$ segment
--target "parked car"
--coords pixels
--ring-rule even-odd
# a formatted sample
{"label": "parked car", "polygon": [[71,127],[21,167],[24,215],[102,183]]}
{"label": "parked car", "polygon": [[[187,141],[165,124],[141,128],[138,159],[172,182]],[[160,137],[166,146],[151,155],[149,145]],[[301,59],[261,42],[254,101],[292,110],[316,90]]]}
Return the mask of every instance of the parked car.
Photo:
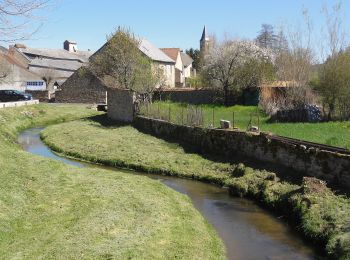
{"label": "parked car", "polygon": [[22,101],[31,100],[33,99],[31,94],[29,94],[16,90],[0,90],[0,102],[7,102]]}

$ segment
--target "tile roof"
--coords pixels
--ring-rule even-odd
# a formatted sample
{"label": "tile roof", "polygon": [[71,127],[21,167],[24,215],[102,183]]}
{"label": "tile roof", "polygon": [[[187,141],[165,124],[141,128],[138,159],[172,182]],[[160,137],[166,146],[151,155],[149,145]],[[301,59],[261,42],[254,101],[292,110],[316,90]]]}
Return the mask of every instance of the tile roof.
{"label": "tile roof", "polygon": [[192,64],[193,60],[190,56],[183,52],[180,53],[182,62],[184,67],[186,67]]}
{"label": "tile roof", "polygon": [[180,51],[180,49],[178,48],[160,48],[161,52],[162,51],[173,60],[176,62],[178,54]]}
{"label": "tile roof", "polygon": [[140,51],[144,52],[143,53],[154,61],[157,61],[171,63],[175,63],[175,61],[169,57],[162,51],[147,40],[145,39],[141,39],[139,47]]}

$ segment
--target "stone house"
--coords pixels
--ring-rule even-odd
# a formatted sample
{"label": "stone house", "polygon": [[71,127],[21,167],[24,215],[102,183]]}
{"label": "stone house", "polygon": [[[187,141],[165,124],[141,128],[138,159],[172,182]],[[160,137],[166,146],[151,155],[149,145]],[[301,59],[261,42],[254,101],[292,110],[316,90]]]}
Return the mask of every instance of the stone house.
{"label": "stone house", "polygon": [[192,58],[178,48],[161,48],[162,51],[170,58],[175,61],[175,87],[185,87],[186,85],[186,79],[190,78],[193,74],[193,70],[192,63],[193,62]]}
{"label": "stone house", "polygon": [[[81,103],[105,103],[107,99],[107,87],[114,84],[105,80],[99,79],[91,73],[81,68],[70,76],[61,87],[60,91],[56,92],[56,102]],[[139,50],[153,61],[154,66],[158,66],[163,71],[165,80],[164,83],[165,86],[156,86],[159,87],[175,88],[175,62],[159,49],[147,40],[145,39],[140,40]],[[105,43],[99,50],[94,53],[91,57],[95,56],[104,49]]]}
{"label": "stone house", "polygon": [[139,48],[141,52],[151,59],[155,65],[156,65],[163,70],[165,79],[165,86],[161,86],[163,87],[170,88],[174,88],[175,86],[175,74],[176,76],[175,67],[175,61],[154,45],[152,43],[145,39],[141,39]]}
{"label": "stone house", "polygon": [[180,53],[183,66],[183,75],[185,79],[185,87],[187,84],[187,80],[188,78],[196,76],[196,72],[194,68],[193,67],[193,60],[190,56],[183,52]]}

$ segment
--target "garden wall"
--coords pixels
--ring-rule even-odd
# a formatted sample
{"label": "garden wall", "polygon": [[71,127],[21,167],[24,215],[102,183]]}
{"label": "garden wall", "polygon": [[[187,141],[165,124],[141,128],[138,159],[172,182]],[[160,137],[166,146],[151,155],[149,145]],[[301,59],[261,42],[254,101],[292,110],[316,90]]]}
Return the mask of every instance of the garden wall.
{"label": "garden wall", "polygon": [[25,92],[32,95],[34,100],[39,100],[41,102],[49,102],[49,94],[47,90],[26,90]]}
{"label": "garden wall", "polygon": [[[172,89],[157,91],[154,92],[153,100],[161,100],[163,101],[168,100],[174,102],[182,103],[186,103],[194,105],[205,104],[223,104],[223,97],[218,91],[211,89],[193,89],[180,88],[176,89]],[[231,101],[229,105],[233,105],[241,102],[231,94],[229,100]]]}
{"label": "garden wall", "polygon": [[153,99],[156,100],[169,100],[174,102],[194,104],[196,105],[201,104],[211,104],[218,103],[218,99],[217,94],[214,90],[206,89],[198,89],[200,90],[192,89],[179,88],[177,89],[171,89],[167,90],[155,91],[154,94]]}
{"label": "garden wall", "polygon": [[108,117],[115,121],[128,122],[128,123],[133,121],[135,113],[134,109],[135,99],[135,93],[131,91],[127,90],[117,89],[108,89],[107,100],[107,113]]}
{"label": "garden wall", "polygon": [[216,129],[208,129],[196,127],[177,125],[161,120],[151,119],[139,116],[135,118],[134,123],[136,128],[142,131],[153,135],[172,139],[195,146],[204,152],[221,155],[228,157],[232,157],[236,155],[251,157],[259,160],[265,162],[277,163],[305,173],[307,175],[313,176],[333,183],[337,183],[347,188],[350,188],[350,155],[327,151],[312,147],[307,147],[303,145],[293,144],[274,139],[273,136],[263,133],[249,133],[245,132]]}
{"label": "garden wall", "polygon": [[[175,89],[155,90],[153,100],[161,100],[163,101],[168,100],[174,102],[182,103],[186,103],[194,105],[205,104],[224,104],[224,98],[222,93],[214,89],[198,89],[180,88]],[[259,100],[259,96],[256,89],[247,89],[239,96],[229,94],[229,105],[241,104],[248,105],[257,105]]]}

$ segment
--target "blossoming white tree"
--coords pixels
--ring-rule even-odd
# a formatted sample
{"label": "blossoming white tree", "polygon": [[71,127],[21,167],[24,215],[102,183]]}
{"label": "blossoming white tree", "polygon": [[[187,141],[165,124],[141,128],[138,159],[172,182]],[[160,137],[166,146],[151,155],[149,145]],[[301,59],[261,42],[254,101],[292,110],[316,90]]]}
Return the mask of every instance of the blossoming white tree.
{"label": "blossoming white tree", "polygon": [[224,104],[228,106],[229,100],[228,101],[229,91],[236,93],[244,88],[249,87],[258,86],[264,79],[271,78],[274,70],[273,65],[273,56],[269,50],[261,48],[251,41],[240,41],[226,41],[213,47],[205,58],[205,65],[203,71],[204,76],[209,80],[211,85],[221,87],[224,95]]}

